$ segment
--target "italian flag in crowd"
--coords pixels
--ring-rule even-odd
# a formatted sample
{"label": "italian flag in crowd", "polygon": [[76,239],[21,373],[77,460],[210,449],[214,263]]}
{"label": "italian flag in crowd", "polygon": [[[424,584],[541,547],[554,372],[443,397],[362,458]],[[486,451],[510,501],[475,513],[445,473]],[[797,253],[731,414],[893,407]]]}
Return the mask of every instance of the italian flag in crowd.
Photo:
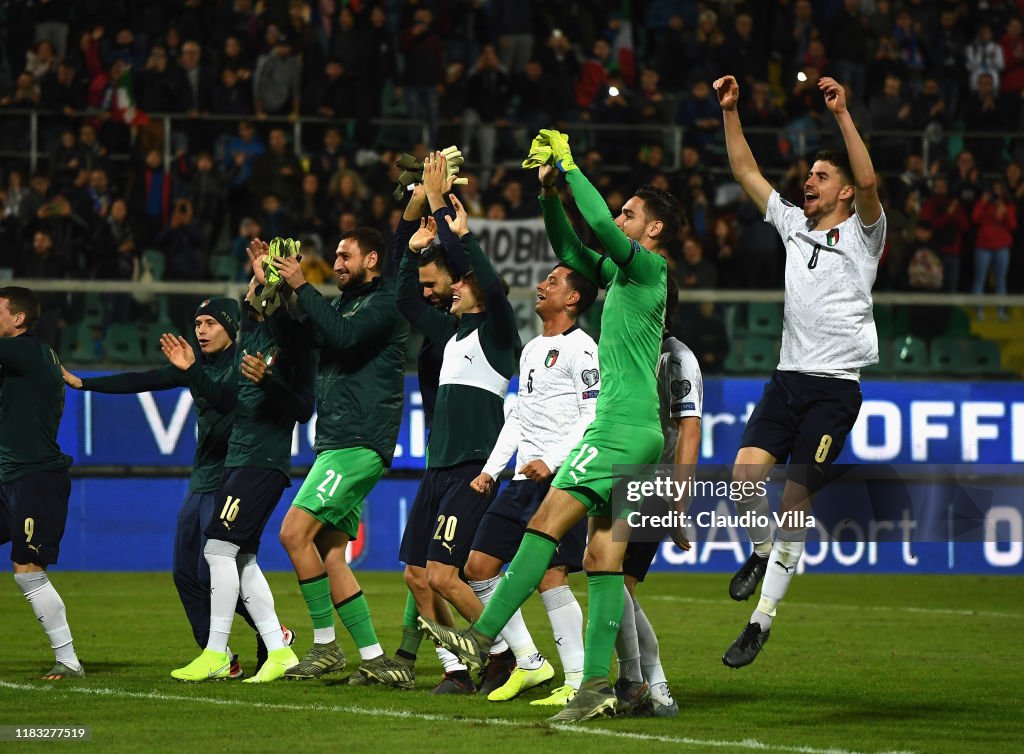
{"label": "italian flag in crowd", "polygon": [[632,87],[635,83],[635,75],[634,44],[630,0],[623,0],[619,16],[618,32],[612,43],[612,51],[611,56],[618,64],[619,69],[626,83]]}
{"label": "italian flag in crowd", "polygon": [[112,106],[114,117],[131,126],[144,125],[150,122],[148,115],[137,108],[130,71],[125,71],[114,84],[114,94]]}

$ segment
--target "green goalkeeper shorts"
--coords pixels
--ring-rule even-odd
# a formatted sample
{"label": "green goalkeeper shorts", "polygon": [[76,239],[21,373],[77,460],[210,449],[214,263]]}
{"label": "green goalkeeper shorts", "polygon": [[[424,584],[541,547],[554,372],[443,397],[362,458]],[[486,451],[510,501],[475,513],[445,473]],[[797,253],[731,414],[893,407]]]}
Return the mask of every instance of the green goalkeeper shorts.
{"label": "green goalkeeper shorts", "polygon": [[378,452],[362,447],[321,451],[317,456],[315,462],[292,503],[326,525],[348,534],[351,539],[355,539],[358,532],[364,501],[384,472],[383,462]]}
{"label": "green goalkeeper shorts", "polygon": [[[551,486],[569,493],[587,507],[589,516],[612,516],[612,490],[622,480],[613,475],[613,465],[639,466],[659,463],[663,448],[664,437],[659,427],[637,426],[598,419],[589,426],[579,444],[571,451],[554,478]],[[622,511],[623,518],[629,511]]]}

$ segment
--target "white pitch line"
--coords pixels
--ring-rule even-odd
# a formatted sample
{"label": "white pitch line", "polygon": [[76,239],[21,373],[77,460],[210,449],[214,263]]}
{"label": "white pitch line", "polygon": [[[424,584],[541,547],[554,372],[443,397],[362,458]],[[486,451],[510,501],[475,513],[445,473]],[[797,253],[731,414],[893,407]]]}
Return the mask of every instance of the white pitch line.
{"label": "white pitch line", "polygon": [[[245,700],[166,694],[158,692],[136,692],[113,688],[31,685],[0,680],[0,689],[54,693],[76,693],[100,696],[115,696],[146,700],[205,704],[301,712],[314,711],[436,722],[457,722],[475,725],[484,724],[498,727],[527,729],[535,727],[537,723],[529,722],[525,723],[497,718],[476,718],[415,712],[388,708],[369,708],[346,705],[325,705],[316,703],[299,705]],[[661,742],[699,747],[744,749],[761,752],[782,752],[796,754],[865,754],[857,751],[838,748],[821,748],[767,743],[751,739],[735,741],[654,735],[594,727],[552,723],[549,727],[566,733],[641,741]],[[879,754],[916,754],[911,751],[892,751]]]}
{"label": "white pitch line", "polygon": [[[804,607],[805,608],[868,611],[894,611],[924,614],[964,616],[965,617],[985,617],[1006,618],[1019,620],[1024,618],[1024,613],[1016,613],[960,609],[930,608],[906,606],[865,605],[848,605],[829,603],[795,602],[786,602],[787,609]],[[686,597],[671,595],[644,595],[645,600],[678,602],[700,604],[728,605],[733,603],[724,598],[720,599]]]}

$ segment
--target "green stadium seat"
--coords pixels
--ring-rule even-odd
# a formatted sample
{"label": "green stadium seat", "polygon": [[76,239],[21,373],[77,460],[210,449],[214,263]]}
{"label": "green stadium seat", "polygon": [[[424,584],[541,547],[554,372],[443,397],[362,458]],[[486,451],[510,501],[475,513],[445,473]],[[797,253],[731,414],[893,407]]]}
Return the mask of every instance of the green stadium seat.
{"label": "green stadium seat", "polygon": [[101,327],[104,320],[104,309],[102,297],[101,293],[92,292],[84,294],[83,302],[83,315],[81,321],[95,327]]}
{"label": "green stadium seat", "polygon": [[157,249],[147,249],[142,252],[142,259],[148,264],[154,280],[163,280],[166,269],[166,258],[163,252]]}
{"label": "green stadium seat", "polygon": [[161,335],[166,332],[176,334],[180,334],[180,330],[169,321],[160,320],[152,323],[147,324],[142,327],[143,354],[147,362],[156,362],[161,364],[165,362],[165,358],[161,349],[160,340]]}
{"label": "green stadium seat", "polygon": [[1001,366],[1001,357],[998,345],[992,341],[981,339],[972,339],[967,342],[967,357],[962,373],[980,376],[1000,376],[1005,374]]}
{"label": "green stadium seat", "polygon": [[963,339],[951,337],[939,337],[932,340],[930,347],[930,360],[931,370],[938,373],[953,374],[961,372],[965,363],[967,352],[967,342]]}
{"label": "green stadium seat", "polygon": [[775,303],[752,303],[748,305],[747,328],[750,334],[762,336],[769,338],[777,338],[781,336],[783,319],[781,307]]}
{"label": "green stadium seat", "polygon": [[779,342],[768,338],[752,337],[746,341],[741,360],[743,372],[762,373],[769,373],[777,366],[779,354]]}
{"label": "green stadium seat", "polygon": [[232,256],[226,255],[215,255],[210,257],[208,264],[209,274],[212,279],[220,281],[235,281],[238,271],[238,264]]}
{"label": "green stadium seat", "polygon": [[865,367],[863,371],[867,374],[874,376],[886,376],[892,374],[892,342],[887,338],[879,337],[878,348],[879,361],[875,364]]}
{"label": "green stadium seat", "polygon": [[742,356],[745,349],[745,340],[741,338],[730,339],[730,350],[724,362],[723,367],[726,373],[736,374],[743,372],[742,361]]}
{"label": "green stadium seat", "polygon": [[925,341],[909,335],[893,341],[892,354],[892,368],[894,373],[905,374],[924,374],[929,370],[928,351]]}
{"label": "green stadium seat", "polygon": [[140,334],[138,326],[134,324],[113,324],[108,328],[104,343],[107,359],[114,362],[130,364],[137,364],[146,362],[140,343]]}
{"label": "green stadium seat", "polygon": [[93,325],[84,321],[66,326],[60,335],[60,357],[62,361],[67,363],[90,364],[95,363],[101,359],[97,352]]}
{"label": "green stadium seat", "polygon": [[883,305],[875,305],[873,308],[873,316],[877,333],[879,339],[891,339],[894,335],[894,327],[893,314],[890,307]]}
{"label": "green stadium seat", "polygon": [[949,314],[949,320],[943,334],[945,337],[956,338],[967,338],[971,337],[971,322],[968,313],[961,307],[950,307]]}

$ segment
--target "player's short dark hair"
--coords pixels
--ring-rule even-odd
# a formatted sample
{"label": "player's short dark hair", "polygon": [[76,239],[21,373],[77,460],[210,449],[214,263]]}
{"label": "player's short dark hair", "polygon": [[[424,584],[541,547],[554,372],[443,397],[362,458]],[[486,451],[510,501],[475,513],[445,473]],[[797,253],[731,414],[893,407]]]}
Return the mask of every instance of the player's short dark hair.
{"label": "player's short dark hair", "polygon": [[665,321],[664,326],[666,331],[670,332],[672,328],[673,319],[679,303],[679,287],[671,273],[667,273],[667,292],[665,312]]}
{"label": "player's short dark hair", "polygon": [[31,331],[41,316],[41,304],[33,291],[27,288],[19,286],[0,287],[0,298],[7,300],[9,311],[13,314],[23,313],[25,317],[25,331]]}
{"label": "player's short dark hair", "polygon": [[650,185],[645,185],[638,189],[633,195],[643,200],[645,217],[648,221],[657,220],[663,222],[663,229],[658,238],[659,243],[664,246],[675,240],[680,232],[688,225],[682,207],[677,199],[670,193]]}
{"label": "player's short dark hair", "polygon": [[[483,289],[480,284],[476,272],[471,269],[461,278],[461,281],[469,284],[473,287],[476,294],[481,303],[483,303]],[[498,278],[506,297],[509,295],[511,289],[507,280],[499,274]]]}
{"label": "player's short dark hair", "polygon": [[596,284],[577,271],[565,264],[561,263],[556,265],[555,269],[564,268],[568,270],[566,279],[570,287],[579,294],[579,302],[575,305],[574,312],[575,316],[578,317],[587,311],[593,304],[597,298],[598,288]]}
{"label": "player's short dark hair", "polygon": [[828,162],[838,169],[844,182],[848,184],[854,184],[853,173],[848,154],[844,151],[826,149],[818,151],[814,157],[814,162],[821,161]]}
{"label": "player's short dark hair", "polygon": [[365,225],[346,232],[342,235],[341,240],[345,240],[350,238],[355,240],[363,256],[375,251],[378,255],[378,260],[375,270],[382,271],[386,268],[387,250],[382,234],[376,229]]}
{"label": "player's short dark hair", "polygon": [[441,270],[451,275],[451,271],[446,257],[443,252],[443,248],[439,243],[425,248],[419,255],[418,263],[420,268],[430,264],[434,264]]}

